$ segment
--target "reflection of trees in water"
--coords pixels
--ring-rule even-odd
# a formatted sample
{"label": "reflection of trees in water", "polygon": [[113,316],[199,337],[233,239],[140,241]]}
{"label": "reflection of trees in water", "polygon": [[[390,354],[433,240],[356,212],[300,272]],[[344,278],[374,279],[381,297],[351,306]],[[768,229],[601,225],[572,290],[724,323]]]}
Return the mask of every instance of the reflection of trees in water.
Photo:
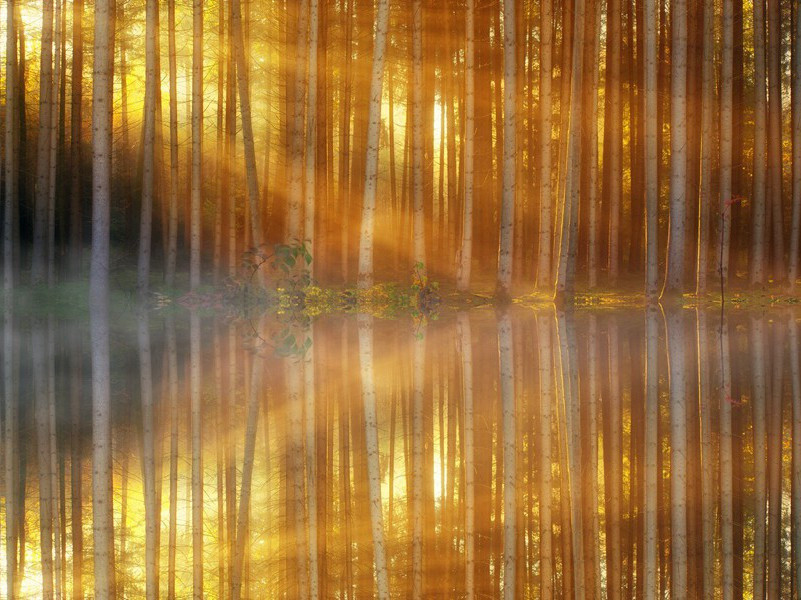
{"label": "reflection of trees in water", "polygon": [[[4,320],[3,390],[5,589],[12,596],[69,597],[103,585],[129,596],[184,597],[194,592],[229,597],[481,596],[497,592],[507,597],[656,597],[662,593],[735,598],[742,585],[744,595],[786,597],[799,576],[801,476],[801,372],[796,315],[729,313],[720,326],[715,315],[649,308],[644,313],[524,312],[514,306],[498,316],[477,312],[442,318],[413,333],[408,323],[377,320],[370,316],[322,318],[300,334],[315,341],[300,354],[283,357],[246,348],[244,325],[215,323],[199,314],[146,315],[122,336],[96,321],[88,347],[79,328],[46,319]],[[89,387],[90,363],[81,357],[91,349],[95,375]]]}

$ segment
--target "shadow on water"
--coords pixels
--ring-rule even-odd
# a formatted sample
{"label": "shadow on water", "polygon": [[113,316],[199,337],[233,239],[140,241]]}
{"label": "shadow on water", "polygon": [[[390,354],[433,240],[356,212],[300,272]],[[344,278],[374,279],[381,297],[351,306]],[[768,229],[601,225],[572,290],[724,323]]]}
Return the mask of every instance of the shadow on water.
{"label": "shadow on water", "polygon": [[[414,597],[678,597],[703,595],[792,597],[794,582],[801,581],[801,370],[799,310],[728,311],[659,308],[566,312],[513,306],[494,312],[489,308],[449,314],[433,321],[410,317],[388,320],[369,315],[329,315],[300,323],[275,319],[225,320],[193,310],[135,313],[93,336],[86,325],[38,316],[3,321],[3,421],[2,590],[16,597],[64,597],[94,591],[98,577],[93,548],[107,545],[116,597],[186,597],[202,589],[207,597],[297,598]],[[92,368],[104,332],[107,345],[112,490],[102,488],[93,460],[108,433],[93,427]],[[101,529],[92,518],[105,491],[111,506],[110,521]]]}

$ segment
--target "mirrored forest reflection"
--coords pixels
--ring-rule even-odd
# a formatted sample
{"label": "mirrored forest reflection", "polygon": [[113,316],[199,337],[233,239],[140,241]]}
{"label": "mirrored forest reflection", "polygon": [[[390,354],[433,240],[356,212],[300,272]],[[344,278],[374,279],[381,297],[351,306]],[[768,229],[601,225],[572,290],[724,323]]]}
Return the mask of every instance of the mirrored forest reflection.
{"label": "mirrored forest reflection", "polygon": [[437,321],[383,320],[368,315],[323,317],[304,328],[273,319],[229,320],[196,312],[157,311],[112,321],[109,341],[113,526],[93,523],[93,497],[106,484],[91,464],[100,431],[92,431],[90,336],[83,324],[36,316],[4,321],[3,349],[2,594],[33,598],[91,596],[96,576],[92,551],[101,543],[111,551],[116,598],[190,597],[198,582],[209,598],[518,597],[540,598],[793,597],[801,572],[801,359],[799,355],[799,310],[711,312],[660,308],[567,312],[515,308],[444,314]]}

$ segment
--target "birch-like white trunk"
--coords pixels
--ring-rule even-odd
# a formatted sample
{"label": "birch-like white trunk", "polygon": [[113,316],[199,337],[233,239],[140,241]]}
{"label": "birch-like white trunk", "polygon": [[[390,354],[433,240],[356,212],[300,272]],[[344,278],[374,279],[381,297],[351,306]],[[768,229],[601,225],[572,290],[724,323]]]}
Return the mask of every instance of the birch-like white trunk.
{"label": "birch-like white trunk", "polygon": [[669,375],[670,437],[671,453],[670,457],[671,547],[671,593],[674,598],[685,598],[688,590],[687,571],[688,566],[687,513],[687,391],[688,387],[685,354],[685,344],[684,325],[680,311],[674,310],[665,315],[668,346]]}
{"label": "birch-like white trunk", "polygon": [[712,423],[712,401],[709,366],[709,353],[707,317],[701,308],[696,308],[698,401],[699,405],[701,457],[701,502],[703,553],[703,598],[710,599],[714,596],[714,573],[715,565],[714,546],[715,524],[715,494],[714,490],[715,472],[714,466],[715,462]]}
{"label": "birch-like white trunk", "polygon": [[465,588],[467,600],[472,600],[475,596],[475,472],[473,376],[472,339],[469,314],[463,312],[458,315],[457,324],[462,373],[462,382],[464,446],[464,477],[465,557]]}
{"label": "birch-like white trunk", "polygon": [[643,440],[644,444],[643,551],[643,597],[647,600],[656,600],[659,592],[658,551],[659,543],[658,522],[658,498],[657,494],[659,441],[658,436],[659,406],[659,359],[658,355],[659,341],[659,325],[657,307],[649,306],[646,310],[646,379]]}
{"label": "birch-like white trunk", "polygon": [[145,521],[145,588],[147,600],[159,598],[157,583],[158,577],[156,557],[161,517],[156,504],[155,431],[152,380],[152,366],[149,321],[147,310],[143,308],[138,316],[138,325],[137,329],[139,350],[140,386],[143,437],[142,444],[143,463],[142,468],[144,491]]}
{"label": "birch-like white trunk", "polygon": [[500,388],[502,411],[503,445],[503,587],[504,599],[510,600],[516,597],[517,538],[516,476],[517,472],[517,453],[515,420],[516,416],[515,403],[514,374],[513,337],[511,320],[508,314],[503,314],[497,322],[500,366]]}
{"label": "birch-like white trunk", "polygon": [[359,252],[359,263],[358,284],[359,288],[369,288],[373,282],[374,272],[373,264],[376,203],[376,195],[378,179],[378,160],[380,136],[384,65],[386,57],[386,42],[389,17],[389,0],[379,0],[376,15],[376,29],[373,55],[366,147],[364,194],[362,201],[362,216]]}
{"label": "birch-like white trunk", "polygon": [[137,277],[137,289],[142,298],[147,294],[149,286],[152,226],[155,173],[156,111],[156,99],[157,87],[160,91],[160,81],[157,81],[156,64],[156,31],[159,14],[158,0],[147,0],[145,22],[145,98],[143,108],[143,146],[142,187]]}
{"label": "birch-like white trunk", "polygon": [[374,365],[373,342],[373,316],[361,313],[358,317],[358,326],[362,398],[364,409],[369,505],[373,547],[375,586],[376,595],[381,600],[389,600],[389,589],[383,525],[383,518],[381,496],[381,479],[376,410]]}
{"label": "birch-like white trunk", "polygon": [[659,192],[658,172],[659,158],[658,154],[657,87],[658,66],[657,53],[657,43],[658,21],[656,6],[656,0],[643,0],[645,37],[644,42],[644,107],[645,148],[644,173],[646,216],[646,281],[645,290],[648,301],[655,301],[658,293],[658,226]]}
{"label": "birch-like white trunk", "polygon": [[465,104],[463,149],[464,153],[463,165],[464,189],[462,234],[457,277],[457,288],[461,291],[465,291],[469,288],[472,263],[474,174],[475,144],[475,0],[466,0],[465,13],[465,64],[464,68],[465,84]]}
{"label": "birch-like white trunk", "polygon": [[286,374],[288,390],[287,408],[288,446],[287,468],[290,479],[288,484],[293,486],[294,505],[292,509],[294,513],[294,551],[298,585],[298,597],[304,600],[309,598],[308,548],[306,522],[306,497],[304,467],[303,399],[303,365],[298,358],[291,357],[286,360]]}
{"label": "birch-like white trunk", "polygon": [[517,80],[515,0],[503,0],[503,13],[504,19],[503,38],[504,71],[503,84],[503,136],[502,197],[500,221],[500,243],[498,261],[498,293],[509,297],[512,282],[514,221],[516,186],[516,112]]}

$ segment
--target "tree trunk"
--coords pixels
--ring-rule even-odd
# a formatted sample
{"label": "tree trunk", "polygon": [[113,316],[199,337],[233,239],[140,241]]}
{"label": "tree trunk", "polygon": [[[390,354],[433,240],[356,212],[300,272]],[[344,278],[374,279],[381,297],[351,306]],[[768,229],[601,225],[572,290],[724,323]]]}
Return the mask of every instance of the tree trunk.
{"label": "tree trunk", "polygon": [[[621,94],[622,82],[621,75],[622,53],[622,8],[620,0],[610,0],[607,11],[608,17],[606,51],[606,77],[605,81],[606,97],[604,154],[604,203],[609,212],[608,265],[608,275],[610,283],[616,283],[619,269],[618,261],[620,241],[619,221],[622,198],[622,190],[623,116]],[[646,17],[646,27],[656,23],[656,14],[652,22]],[[646,75],[646,89],[648,84]]]}
{"label": "tree trunk", "polygon": [[729,272],[728,272],[731,225],[732,167],[732,146],[733,66],[733,8],[731,2],[724,2],[722,10],[722,38],[720,88],[720,115],[719,184],[721,224],[722,228],[719,252],[718,269],[720,278],[724,286],[728,282]]}
{"label": "tree trunk", "polygon": [[375,41],[373,51],[373,61],[366,146],[364,194],[362,208],[358,284],[361,289],[368,288],[373,284],[374,270],[373,263],[376,192],[378,176],[378,158],[381,121],[382,89],[384,66],[386,55],[386,42],[389,17],[389,0],[379,0],[377,15]]}
{"label": "tree trunk", "polygon": [[[4,166],[5,186],[5,197],[3,213],[3,289],[7,297],[12,292],[14,285],[14,242],[16,226],[16,216],[19,187],[18,180],[17,145],[19,141],[19,130],[17,100],[17,31],[15,13],[17,9],[15,0],[8,0],[6,10],[6,61],[5,137],[5,162]],[[9,587],[13,579],[9,570]]]}
{"label": "tree trunk", "polygon": [[539,106],[540,120],[540,195],[538,249],[537,284],[540,289],[548,289],[554,284],[551,275],[553,224],[552,207],[553,201],[551,164],[552,160],[552,120],[553,116],[551,87],[552,81],[553,6],[552,0],[542,0],[540,19],[540,102]]}
{"label": "tree trunk", "polygon": [[381,480],[379,460],[378,429],[376,418],[375,391],[373,360],[373,317],[365,314],[360,314],[358,323],[359,339],[360,365],[365,424],[367,457],[367,471],[369,487],[369,505],[373,545],[376,593],[379,599],[385,600],[389,598],[389,588],[384,537],[381,497]]}
{"label": "tree trunk", "polygon": [[701,296],[707,292],[708,257],[710,224],[710,208],[714,206],[712,196],[713,154],[713,128],[715,93],[714,60],[714,3],[710,0],[703,0],[703,35],[702,81],[701,149],[700,182],[698,205],[698,223],[696,265],[696,295]]}
{"label": "tree trunk", "polygon": [[[177,258],[178,215],[178,194],[179,178],[177,92],[177,62],[175,0],[168,0],[167,4],[168,16],[168,51],[169,73],[169,108],[170,152],[169,208],[168,241],[165,260],[165,282],[168,288],[173,287],[175,282],[175,273]],[[222,130],[218,122],[218,131]]]}
{"label": "tree trunk", "polygon": [[[203,98],[203,14],[204,0],[193,0],[193,41],[192,66],[191,165],[190,222],[190,286],[193,291],[200,285],[201,277],[201,238],[202,168],[203,115],[204,111]],[[198,594],[198,582],[196,578],[195,583],[195,594]]]}
{"label": "tree trunk", "polygon": [[160,81],[157,81],[156,66],[156,33],[159,9],[157,0],[146,0],[146,23],[145,46],[146,59],[145,76],[145,98],[143,112],[144,129],[143,134],[143,153],[141,215],[139,241],[137,289],[142,299],[148,294],[149,286],[155,172],[155,151],[156,135],[155,126],[157,86],[160,94]]}
{"label": "tree trunk", "polygon": [[190,379],[189,383],[190,393],[191,447],[192,527],[193,599],[200,600],[204,597],[203,588],[203,533],[204,491],[202,453],[203,434],[202,429],[201,376],[201,342],[200,321],[197,312],[193,310],[190,314]]}
{"label": "tree trunk", "polygon": [[109,246],[112,150],[112,116],[109,109],[113,102],[110,86],[113,76],[113,63],[110,51],[113,18],[111,2],[107,0],[95,0],[92,120],[92,187],[93,191],[92,230],[92,247],[90,273],[90,324],[92,367],[92,433],[93,441],[92,464],[93,537],[94,557],[94,590],[97,597],[114,598],[114,556],[113,533],[111,416],[108,297],[109,293]]}
{"label": "tree trunk", "polygon": [[581,128],[582,66],[583,58],[581,33],[584,22],[584,0],[576,0],[573,17],[573,33],[570,98],[575,100],[570,103],[566,147],[565,170],[566,168],[564,191],[561,200],[558,265],[554,300],[557,304],[570,301],[574,293],[578,228],[579,180],[581,156],[580,139]]}
{"label": "tree trunk", "polygon": [[457,280],[457,286],[460,291],[467,291],[469,287],[472,264],[474,180],[475,137],[475,0],[466,0],[465,19],[465,36],[466,40],[464,73],[465,77],[465,106],[463,147],[464,155],[463,166],[464,188],[462,238],[460,247]]}
{"label": "tree trunk", "polygon": [[[774,281],[781,282],[786,275],[784,259],[784,241],[782,191],[783,170],[782,121],[782,74],[781,9],[779,0],[768,0],[767,5],[768,30],[767,36],[768,98],[768,158],[767,169],[769,201],[771,206],[771,214],[773,245],[771,263]],[[731,22],[731,8],[728,13],[724,13],[724,26],[728,17]],[[728,31],[732,29],[733,25],[729,25]],[[723,27],[726,35],[727,29]]]}
{"label": "tree trunk", "polygon": [[670,190],[670,214],[668,240],[668,254],[663,296],[674,294],[682,291],[684,283],[686,212],[687,146],[688,141],[687,126],[687,0],[674,0],[671,4],[671,95],[670,160],[671,167]]}
{"label": "tree trunk", "polygon": [[801,247],[801,77],[798,72],[801,59],[801,15],[796,7],[793,17],[795,21],[795,28],[791,55],[793,63],[792,92],[792,208],[790,246],[789,251],[788,282],[791,289],[795,288],[797,281]]}
{"label": "tree trunk", "polygon": [[515,13],[515,0],[503,0],[504,29],[503,36],[504,63],[503,108],[503,173],[501,215],[500,244],[498,262],[498,271],[497,292],[503,296],[509,296],[511,291],[513,258],[514,215],[516,188],[516,129],[517,71]]}

